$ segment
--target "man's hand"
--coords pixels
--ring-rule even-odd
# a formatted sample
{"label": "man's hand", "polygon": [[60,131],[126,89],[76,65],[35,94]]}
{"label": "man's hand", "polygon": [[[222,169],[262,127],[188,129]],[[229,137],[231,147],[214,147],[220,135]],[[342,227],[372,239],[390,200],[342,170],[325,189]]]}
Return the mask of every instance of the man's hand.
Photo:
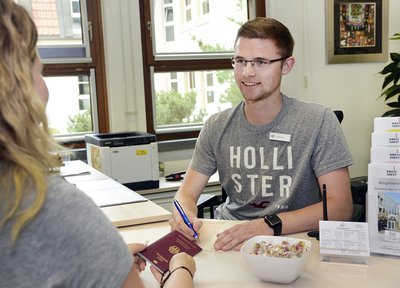
{"label": "man's hand", "polygon": [[[192,230],[186,225],[176,208],[174,207],[173,213],[173,217],[169,220],[170,227],[171,225],[171,230],[177,230],[182,233],[189,237],[190,239],[194,239],[194,234]],[[185,209],[185,211],[187,216],[190,222],[192,223],[194,230],[195,230],[197,234],[203,224],[203,222],[197,218],[198,217],[189,211],[187,213]]]}
{"label": "man's hand", "polygon": [[[210,177],[203,174],[189,167],[186,171],[184,179],[176,194],[175,195],[174,200],[177,200],[182,207],[183,210],[187,216],[197,234],[203,223],[202,221],[197,218],[197,201],[208,181]],[[169,222],[172,230],[178,230],[192,239],[194,239],[193,235],[194,235],[193,231],[185,224],[174,204],[173,207],[172,209],[173,215]]]}
{"label": "man's hand", "polygon": [[244,243],[246,241],[254,236],[259,235],[273,235],[273,231],[266,224],[263,219],[256,219],[244,223],[238,224],[218,234],[217,235],[217,239],[214,245],[215,250],[220,250],[224,251],[233,250],[239,250]]}

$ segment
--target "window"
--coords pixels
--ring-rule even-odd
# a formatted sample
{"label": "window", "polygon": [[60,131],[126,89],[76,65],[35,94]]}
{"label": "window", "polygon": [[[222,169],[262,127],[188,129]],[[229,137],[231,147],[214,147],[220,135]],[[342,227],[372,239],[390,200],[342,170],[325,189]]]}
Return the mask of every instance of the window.
{"label": "window", "polygon": [[109,132],[105,81],[102,36],[100,0],[14,0],[19,4],[23,5],[31,14],[39,32],[38,49],[44,65],[43,75],[49,90],[50,97],[46,110],[49,121],[49,125],[53,135],[64,142],[79,143],[83,145],[84,133],[91,132]]}
{"label": "window", "polygon": [[76,34],[81,34],[82,31],[81,26],[82,28],[81,21],[81,13],[80,4],[79,0],[71,0],[71,13],[73,25],[73,33]]}
{"label": "window", "polygon": [[[158,141],[175,139],[192,138],[196,137],[204,122],[210,115],[235,105],[242,99],[234,81],[233,72],[230,62],[233,52],[233,44],[239,24],[257,16],[265,16],[265,0],[188,0],[182,1],[146,0],[139,2],[141,13],[141,23],[142,29],[145,33],[143,40],[144,70],[147,130],[151,133],[156,133]],[[177,75],[173,82],[173,75]]]}
{"label": "window", "polygon": [[169,42],[174,41],[175,39],[174,30],[174,26],[167,26],[165,27],[166,41]]}
{"label": "window", "polygon": [[186,21],[189,22],[192,20],[191,9],[189,8],[187,8],[185,12],[186,16]]}
{"label": "window", "polygon": [[195,80],[195,76],[194,72],[189,72],[189,89],[195,89],[196,87]]}
{"label": "window", "polygon": [[209,0],[203,0],[202,3],[202,13],[205,14],[209,13],[210,11],[210,7]]}
{"label": "window", "polygon": [[[79,89],[78,94],[79,112],[87,113],[89,116],[92,108],[91,97],[91,92],[90,81],[88,76],[78,76],[78,85]],[[86,121],[87,125],[90,125],[90,130],[87,131],[92,131],[93,129],[92,125],[92,121]]]}
{"label": "window", "polygon": [[173,9],[172,2],[166,1],[164,1],[164,16],[165,36],[165,40],[166,42],[170,42],[175,40],[174,23],[174,13]]}
{"label": "window", "polygon": [[207,76],[207,86],[211,86],[215,85],[213,83],[213,73],[208,73],[206,74]]}
{"label": "window", "polygon": [[172,22],[173,20],[173,11],[172,7],[169,7],[165,8],[165,16],[166,22]]}
{"label": "window", "polygon": [[214,92],[212,91],[207,91],[207,102],[210,103],[214,103]]}
{"label": "window", "polygon": [[176,91],[178,91],[178,77],[176,72],[172,72],[171,74],[170,72],[171,85],[170,83],[171,87],[171,90]]}
{"label": "window", "polygon": [[191,7],[191,2],[190,0],[186,0],[185,3],[185,18],[186,22],[190,22],[192,20]]}
{"label": "window", "polygon": [[[214,80],[213,77],[215,73],[206,73],[207,81],[206,79],[207,90],[208,88],[207,95],[207,103],[209,104],[214,103],[214,91],[213,91],[209,89],[213,89],[214,84]],[[218,110],[220,111],[221,109],[219,108]],[[235,103],[230,103],[233,104]]]}
{"label": "window", "polygon": [[87,76],[78,76],[79,86],[79,93],[82,94],[90,94],[90,87],[89,80]]}
{"label": "window", "polygon": [[[54,136],[63,136],[69,134],[78,134],[84,132],[90,132],[94,130],[91,111],[96,109],[91,108],[95,105],[91,100],[92,93],[90,76],[86,75],[79,76],[48,76],[44,78],[49,89],[50,95],[46,111],[49,121],[49,126]],[[63,89],[58,88],[63,84]]]}

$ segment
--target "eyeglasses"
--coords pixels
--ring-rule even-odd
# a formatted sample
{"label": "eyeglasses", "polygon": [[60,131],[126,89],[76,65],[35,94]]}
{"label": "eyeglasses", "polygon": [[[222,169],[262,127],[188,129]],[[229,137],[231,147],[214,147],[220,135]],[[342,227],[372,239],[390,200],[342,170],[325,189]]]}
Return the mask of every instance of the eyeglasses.
{"label": "eyeglasses", "polygon": [[232,58],[231,61],[232,67],[236,69],[244,69],[247,65],[247,63],[251,63],[251,66],[256,70],[260,70],[267,69],[272,63],[287,59],[289,57],[281,57],[283,58],[274,59],[270,60],[262,58],[256,58],[251,60],[247,60],[240,58]]}

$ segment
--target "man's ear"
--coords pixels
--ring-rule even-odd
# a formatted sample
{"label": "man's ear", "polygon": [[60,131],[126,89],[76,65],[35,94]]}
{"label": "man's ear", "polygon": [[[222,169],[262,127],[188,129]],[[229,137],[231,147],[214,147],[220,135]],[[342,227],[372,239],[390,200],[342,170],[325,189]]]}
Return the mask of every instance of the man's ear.
{"label": "man's ear", "polygon": [[282,72],[283,75],[285,75],[289,73],[290,73],[290,72],[294,66],[295,62],[295,58],[291,56],[289,57],[285,60],[285,61],[283,65]]}

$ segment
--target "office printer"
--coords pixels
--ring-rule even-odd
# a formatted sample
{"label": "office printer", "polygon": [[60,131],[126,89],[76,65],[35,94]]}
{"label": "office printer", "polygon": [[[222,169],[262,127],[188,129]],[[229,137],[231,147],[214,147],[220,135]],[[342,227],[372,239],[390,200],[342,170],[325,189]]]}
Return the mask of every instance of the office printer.
{"label": "office printer", "polygon": [[159,187],[159,175],[158,148],[155,135],[143,132],[125,132],[121,133],[85,134],[85,140],[88,164],[103,173],[133,190],[151,189]]}

